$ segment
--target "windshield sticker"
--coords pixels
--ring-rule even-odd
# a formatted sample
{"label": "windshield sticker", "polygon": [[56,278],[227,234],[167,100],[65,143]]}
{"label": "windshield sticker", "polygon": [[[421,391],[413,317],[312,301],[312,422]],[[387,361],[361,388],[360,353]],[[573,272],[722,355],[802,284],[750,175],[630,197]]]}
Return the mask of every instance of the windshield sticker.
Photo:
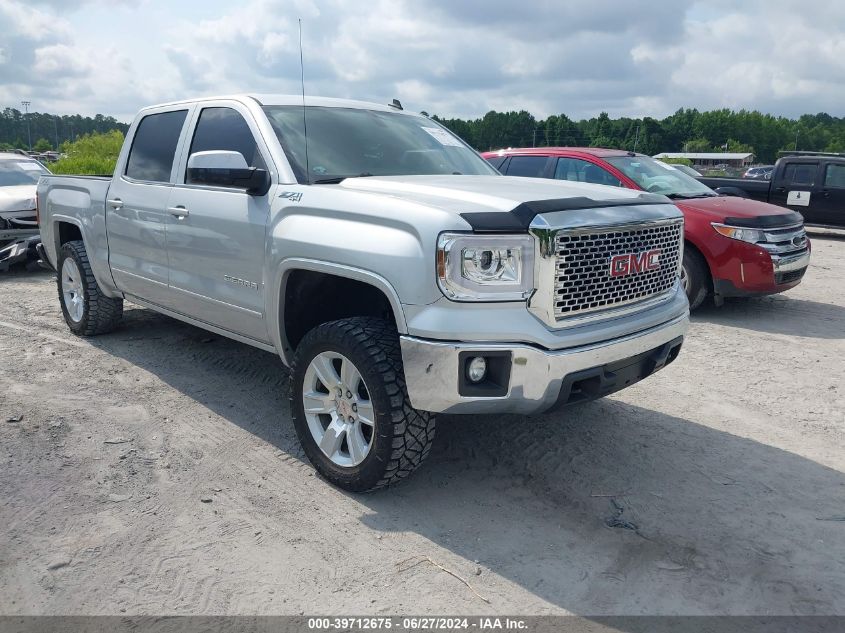
{"label": "windshield sticker", "polygon": [[436,140],[442,145],[447,146],[463,147],[463,145],[460,141],[445,130],[439,128],[427,127],[423,127],[421,128]]}
{"label": "windshield sticker", "polygon": [[17,166],[21,169],[28,171],[41,171],[41,168],[39,164],[32,162],[16,162]]}

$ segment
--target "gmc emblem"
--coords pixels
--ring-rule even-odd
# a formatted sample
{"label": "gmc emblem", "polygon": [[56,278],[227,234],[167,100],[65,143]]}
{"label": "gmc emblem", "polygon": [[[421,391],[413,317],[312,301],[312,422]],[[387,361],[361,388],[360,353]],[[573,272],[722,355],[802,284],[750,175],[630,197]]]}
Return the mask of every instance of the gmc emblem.
{"label": "gmc emblem", "polygon": [[648,251],[612,256],[610,262],[610,277],[621,277],[660,269],[660,261],[661,249],[653,249]]}

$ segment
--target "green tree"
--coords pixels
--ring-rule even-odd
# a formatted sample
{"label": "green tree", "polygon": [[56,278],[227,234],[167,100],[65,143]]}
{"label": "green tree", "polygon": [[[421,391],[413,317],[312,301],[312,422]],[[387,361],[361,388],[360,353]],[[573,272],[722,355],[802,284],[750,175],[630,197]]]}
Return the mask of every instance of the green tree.
{"label": "green tree", "polygon": [[62,146],[62,157],[50,166],[51,172],[59,174],[100,175],[112,174],[123,143],[124,135],[121,130],[112,130],[104,133],[93,133],[84,135],[73,142],[65,142]]}
{"label": "green tree", "polygon": [[32,149],[37,152],[44,152],[52,150],[53,148],[51,144],[47,139],[43,138],[39,138],[35,143]]}

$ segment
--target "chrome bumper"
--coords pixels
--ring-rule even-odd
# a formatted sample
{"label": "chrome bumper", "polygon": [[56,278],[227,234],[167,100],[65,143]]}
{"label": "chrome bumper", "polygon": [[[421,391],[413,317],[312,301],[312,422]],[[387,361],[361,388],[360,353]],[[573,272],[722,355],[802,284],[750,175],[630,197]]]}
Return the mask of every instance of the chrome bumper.
{"label": "chrome bumper", "polygon": [[810,251],[808,250],[798,254],[781,256],[777,255],[772,255],[772,261],[775,274],[779,273],[795,271],[805,268],[809,265],[810,259]]}
{"label": "chrome bumper", "polygon": [[[408,393],[412,406],[421,410],[454,414],[473,413],[537,413],[547,410],[557,403],[567,376],[586,370],[622,361],[656,349],[684,335],[688,327],[689,317],[688,312],[661,325],[617,339],[570,349],[550,351],[518,343],[454,343],[429,340],[408,336],[400,337]],[[461,372],[459,356],[463,353],[497,353],[510,353],[510,374],[505,394],[500,396],[463,396],[459,391]]]}

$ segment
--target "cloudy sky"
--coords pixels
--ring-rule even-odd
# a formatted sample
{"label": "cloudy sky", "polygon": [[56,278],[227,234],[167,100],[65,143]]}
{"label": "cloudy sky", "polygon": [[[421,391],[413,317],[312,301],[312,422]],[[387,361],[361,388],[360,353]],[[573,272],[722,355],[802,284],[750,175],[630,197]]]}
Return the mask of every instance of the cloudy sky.
{"label": "cloudy sky", "polygon": [[754,109],[791,116],[822,111],[845,117],[845,2],[838,0],[789,2],[785,0],[555,0],[238,0],[0,0],[0,107],[19,107],[22,99],[31,100],[34,110],[61,113],[110,114],[129,121],[140,106],[191,96],[243,92],[299,93],[298,17],[302,19],[307,93],[386,102],[396,96],[409,108],[448,116],[477,117],[490,110],[526,109],[540,117],[563,112],[575,118],[595,116],[603,110],[615,115],[663,117],[680,107]]}

